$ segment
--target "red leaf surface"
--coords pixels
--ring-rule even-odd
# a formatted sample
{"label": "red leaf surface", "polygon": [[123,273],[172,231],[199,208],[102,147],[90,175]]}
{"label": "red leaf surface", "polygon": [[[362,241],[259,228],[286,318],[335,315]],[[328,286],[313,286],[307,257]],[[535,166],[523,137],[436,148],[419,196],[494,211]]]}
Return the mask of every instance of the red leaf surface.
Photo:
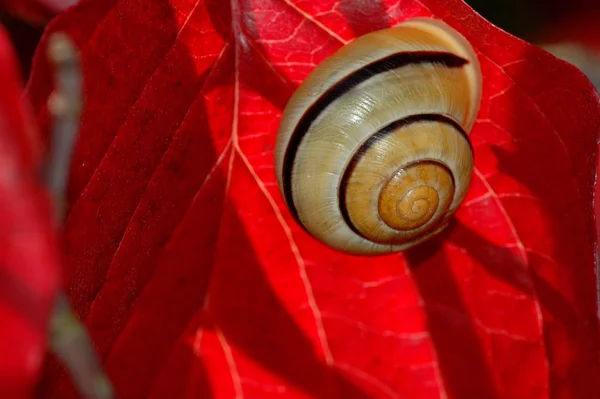
{"label": "red leaf surface", "polygon": [[[458,0],[194,0],[148,1],[89,0],[53,20],[48,32],[66,30],[81,49],[86,82],[86,103],[69,192],[71,208],[65,231],[66,281],[77,312],[85,320],[121,398],[273,397],[380,398],[600,398],[593,200],[600,108],[597,94],[580,72],[546,53],[495,28]],[[451,227],[441,236],[407,253],[373,258],[347,256],[326,248],[298,228],[285,207],[275,182],[272,151],[281,112],[293,90],[320,61],[355,36],[418,16],[432,16],[446,21],[470,39],[480,59],[484,77],[484,99],[472,137],[476,167],[470,193]],[[28,91],[43,126],[48,126],[48,113],[44,106],[51,89],[48,67],[38,53]],[[50,361],[44,386],[46,397],[74,397],[66,376]]]}
{"label": "red leaf surface", "polygon": [[35,174],[40,155],[38,137],[33,124],[33,116],[22,100],[22,81],[17,69],[16,60],[8,34],[0,26],[0,327],[0,397],[9,399],[29,398],[39,377],[47,341],[47,327],[58,284],[58,268],[55,238],[51,222],[48,198],[38,185]]}

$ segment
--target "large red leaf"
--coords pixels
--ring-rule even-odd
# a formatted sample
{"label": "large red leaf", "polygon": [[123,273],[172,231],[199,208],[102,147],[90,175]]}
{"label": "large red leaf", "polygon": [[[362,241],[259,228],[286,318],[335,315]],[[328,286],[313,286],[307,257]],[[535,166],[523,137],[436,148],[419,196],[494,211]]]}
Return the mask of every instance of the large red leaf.
{"label": "large red leaf", "polygon": [[[68,289],[78,313],[89,327],[121,398],[252,397],[568,398],[600,398],[593,205],[597,135],[600,127],[600,101],[588,81],[576,69],[490,25],[459,0],[194,0],[148,1],[88,0],[51,22],[49,32],[66,30],[81,49],[86,82],[86,104],[69,193],[71,208],[65,231]],[[294,88],[325,57],[356,36],[416,16],[433,16],[445,20],[471,40],[480,58],[484,76],[484,99],[472,139],[477,163],[470,194],[444,235],[404,254],[367,258],[342,255],[313,240],[294,223],[275,185],[272,151],[280,114]],[[45,105],[52,81],[40,52],[37,57],[28,89],[42,125],[49,125]],[[49,364],[44,390],[47,397],[73,397],[67,378],[53,362]]]}
{"label": "large red leaf", "polygon": [[0,397],[8,399],[29,398],[38,379],[46,347],[49,318],[53,306],[59,280],[56,247],[48,198],[38,184],[36,172],[40,159],[39,137],[34,129],[32,113],[22,99],[22,81],[17,68],[15,55],[11,46],[8,34],[0,26]]}

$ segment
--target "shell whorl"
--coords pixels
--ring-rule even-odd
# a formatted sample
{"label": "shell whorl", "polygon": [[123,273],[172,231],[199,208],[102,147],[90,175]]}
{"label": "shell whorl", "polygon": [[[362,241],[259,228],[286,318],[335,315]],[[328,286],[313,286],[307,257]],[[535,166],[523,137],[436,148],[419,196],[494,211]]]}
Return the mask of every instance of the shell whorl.
{"label": "shell whorl", "polygon": [[463,37],[441,21],[419,18],[356,38],[318,65],[294,93],[283,112],[275,150],[275,166],[279,185],[291,213],[303,228],[323,243],[342,252],[367,255],[400,251],[424,240],[442,230],[467,194],[472,172],[473,155],[468,136],[478,111],[481,95],[481,75],[476,54]]}

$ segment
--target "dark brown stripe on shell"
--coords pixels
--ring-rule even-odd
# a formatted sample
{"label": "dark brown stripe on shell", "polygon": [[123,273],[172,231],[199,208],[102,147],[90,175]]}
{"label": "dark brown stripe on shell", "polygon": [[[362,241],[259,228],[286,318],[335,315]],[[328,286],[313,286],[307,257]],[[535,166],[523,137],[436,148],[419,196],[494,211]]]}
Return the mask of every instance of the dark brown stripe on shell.
{"label": "dark brown stripe on shell", "polygon": [[[422,122],[434,122],[443,123],[451,126],[456,129],[467,142],[473,154],[472,146],[467,134],[461,126],[454,120],[446,116],[439,114],[417,114],[393,122],[388,125],[369,137],[359,148],[348,164],[343,173],[338,189],[339,208],[342,216],[348,227],[356,234],[368,240],[372,240],[360,232],[352,222],[346,206],[346,199],[348,182],[359,162],[362,158],[376,143],[395,131],[400,128],[412,124]],[[436,160],[430,159],[424,159],[404,165],[398,165],[405,169],[415,165],[426,163],[434,163],[448,169],[454,185],[456,184],[453,174],[448,166]],[[433,224],[426,232],[435,227]]]}
{"label": "dark brown stripe on shell", "polygon": [[301,225],[293,198],[291,183],[293,167],[297,153],[303,139],[314,121],[331,103],[359,84],[378,74],[412,64],[439,64],[448,68],[461,68],[470,62],[454,54],[446,52],[432,52],[422,51],[420,52],[410,52],[396,53],[358,69],[339,81],[322,94],[304,113],[292,133],[285,152],[282,169],[282,181],[284,197],[294,218]]}

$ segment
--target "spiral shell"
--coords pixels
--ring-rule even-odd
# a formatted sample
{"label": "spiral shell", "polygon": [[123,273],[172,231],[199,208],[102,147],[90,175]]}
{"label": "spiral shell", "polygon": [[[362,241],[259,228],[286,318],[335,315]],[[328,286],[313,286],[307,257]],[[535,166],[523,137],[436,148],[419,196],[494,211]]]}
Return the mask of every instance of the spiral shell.
{"label": "spiral shell", "polygon": [[391,28],[366,34],[347,44],[317,66],[292,96],[283,113],[275,150],[275,166],[279,186],[292,215],[312,236],[334,249],[353,254],[380,254],[404,250],[430,237],[443,229],[467,194],[472,173],[473,155],[468,135],[474,123],[481,99],[481,74],[477,57],[467,40],[443,22],[419,17]]}

